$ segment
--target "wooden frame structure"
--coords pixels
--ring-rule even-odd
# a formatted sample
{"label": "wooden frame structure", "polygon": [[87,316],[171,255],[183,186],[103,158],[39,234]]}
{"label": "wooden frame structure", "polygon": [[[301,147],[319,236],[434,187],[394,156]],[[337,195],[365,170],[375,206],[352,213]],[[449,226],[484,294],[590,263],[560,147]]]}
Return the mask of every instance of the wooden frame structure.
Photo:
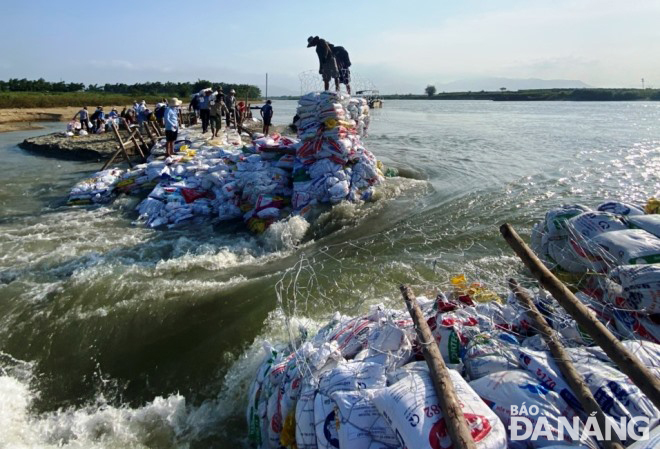
{"label": "wooden frame structure", "polygon": [[[123,139],[120,133],[119,127],[112,123],[110,125],[115,137],[119,144],[116,151],[108,161],[106,161],[102,168],[103,171],[111,164],[112,164],[119,155],[123,155],[129,166],[131,169],[133,166],[131,160],[131,154],[139,154],[143,161],[146,161],[146,157],[143,150],[148,151],[149,147],[144,140],[137,125],[131,128],[123,118],[121,122],[128,131],[129,134],[126,140]],[[146,126],[148,130],[149,125],[147,122]],[[128,152],[132,149],[131,153]]]}

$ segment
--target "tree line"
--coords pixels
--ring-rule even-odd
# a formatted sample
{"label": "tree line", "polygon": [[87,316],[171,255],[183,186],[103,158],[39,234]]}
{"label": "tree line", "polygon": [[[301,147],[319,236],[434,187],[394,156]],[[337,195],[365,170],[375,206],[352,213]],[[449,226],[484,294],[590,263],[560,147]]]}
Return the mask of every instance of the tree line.
{"label": "tree line", "polygon": [[422,99],[426,98],[442,100],[481,100],[504,101],[660,101],[660,89],[608,88],[566,88],[532,89],[513,91],[509,91],[503,86],[499,91],[459,92],[445,92],[437,93],[436,87],[428,84],[424,91],[424,95],[409,94],[405,95],[383,95],[387,99]]}
{"label": "tree line", "polygon": [[182,98],[186,98],[207,87],[221,87],[225,93],[234,88],[238,98],[247,96],[251,98],[261,98],[261,91],[259,87],[247,84],[234,84],[204,80],[198,80],[194,82],[150,82],[130,84],[122,83],[98,85],[94,84],[86,85],[82,83],[49,82],[41,78],[37,80],[32,80],[11,78],[7,81],[0,80],[0,92],[41,92],[46,93],[57,92],[87,92],[138,95],[176,96]]}

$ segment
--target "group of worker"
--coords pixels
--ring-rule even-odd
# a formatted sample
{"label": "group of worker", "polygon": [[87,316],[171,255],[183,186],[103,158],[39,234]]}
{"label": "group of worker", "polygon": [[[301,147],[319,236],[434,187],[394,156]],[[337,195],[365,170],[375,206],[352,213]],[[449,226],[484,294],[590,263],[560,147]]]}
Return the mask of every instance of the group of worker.
{"label": "group of worker", "polygon": [[331,79],[335,79],[335,87],[338,92],[340,88],[340,84],[344,84],[349,95],[351,94],[350,81],[350,70],[351,62],[348,53],[344,47],[334,45],[323,39],[318,36],[309,36],[307,48],[316,47],[316,52],[319,59],[319,74],[321,74],[324,84],[324,90],[329,90],[329,84]]}
{"label": "group of worker", "polygon": [[[200,118],[202,126],[202,133],[206,133],[209,127],[211,128],[212,137],[217,137],[218,133],[221,129],[222,117],[226,118],[227,127],[231,126],[232,119],[238,128],[247,114],[251,114],[249,106],[242,102],[237,102],[234,89],[230,90],[228,95],[224,94],[220,86],[214,90],[211,88],[204,89],[199,93],[194,95],[188,107],[189,111],[194,112],[196,116]],[[271,124],[273,112],[271,100],[267,100],[265,104],[259,109],[263,120],[263,131],[266,135]]]}
{"label": "group of worker", "polygon": [[80,130],[84,130],[89,133],[99,133],[105,131],[105,126],[107,121],[115,119],[119,117],[117,109],[113,107],[110,112],[106,115],[102,106],[98,106],[96,110],[90,115],[86,105],[82,109],[75,114],[72,120],[76,120],[77,117],[80,122]]}

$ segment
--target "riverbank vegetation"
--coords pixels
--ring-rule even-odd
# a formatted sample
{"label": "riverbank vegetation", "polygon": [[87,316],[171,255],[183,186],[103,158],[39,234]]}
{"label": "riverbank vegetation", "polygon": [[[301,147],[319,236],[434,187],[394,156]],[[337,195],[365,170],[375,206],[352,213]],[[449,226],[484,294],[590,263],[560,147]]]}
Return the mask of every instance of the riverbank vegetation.
{"label": "riverbank vegetation", "polygon": [[498,91],[462,92],[443,92],[435,93],[435,86],[427,86],[423,95],[383,95],[383,99],[412,99],[455,100],[480,100],[503,101],[660,101],[660,89],[637,89],[615,88],[584,88],[568,89],[564,88],[509,91],[504,88]]}
{"label": "riverbank vegetation", "polygon": [[48,82],[42,78],[38,80],[12,79],[5,81],[0,81],[0,108],[64,107],[69,106],[92,105],[128,105],[136,101],[145,100],[149,103],[154,103],[162,99],[175,96],[187,102],[193,93],[198,92],[207,87],[222,87],[225,93],[234,88],[239,99],[247,97],[252,99],[261,97],[261,91],[259,87],[247,84],[232,84],[202,80],[191,83],[187,82],[171,83],[152,82],[131,84],[120,83],[99,85],[94,84],[86,85],[82,83]]}

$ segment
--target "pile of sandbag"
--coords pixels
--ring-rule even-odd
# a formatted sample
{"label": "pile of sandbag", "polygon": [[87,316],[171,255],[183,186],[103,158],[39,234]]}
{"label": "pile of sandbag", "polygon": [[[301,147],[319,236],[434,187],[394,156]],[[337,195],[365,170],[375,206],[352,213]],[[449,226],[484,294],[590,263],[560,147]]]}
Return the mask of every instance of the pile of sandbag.
{"label": "pile of sandbag", "polygon": [[564,206],[548,211],[543,221],[535,225],[532,231],[531,246],[542,261],[550,268],[575,273],[599,273],[584,276],[579,297],[584,302],[605,322],[614,327],[621,337],[641,338],[660,344],[660,214],[654,213],[652,207],[656,202],[652,199],[644,210],[636,206],[614,201],[602,203],[594,211],[583,205]]}
{"label": "pile of sandbag", "polygon": [[367,135],[370,122],[369,108],[367,100],[364,98],[351,98],[348,102],[346,109],[350,116],[350,118],[356,122],[355,128],[358,135],[362,137]]}
{"label": "pile of sandbag", "polygon": [[550,267],[574,273],[583,273],[590,271],[605,273],[620,265],[660,263],[660,214],[645,214],[641,208],[623,203],[611,201],[600,204],[595,210],[579,204],[563,206],[548,211],[543,220],[534,226],[531,240],[532,248],[543,261]]}
{"label": "pile of sandbag", "polygon": [[368,115],[368,106],[362,104],[361,100],[353,99],[340,93],[326,91],[308,94],[300,98],[297,113],[299,117],[298,128],[298,137],[300,141],[296,147],[296,157],[293,167],[293,194],[292,203],[294,210],[300,211],[307,206],[319,203],[330,203],[335,204],[343,200],[355,201],[369,199],[373,193],[373,187],[384,179],[376,158],[362,144],[360,135],[366,128],[365,119]]}
{"label": "pile of sandbag", "polygon": [[[292,193],[290,176],[292,161],[280,161],[281,154],[261,153],[263,142],[257,142],[253,145],[245,146],[232,145],[236,136],[228,135],[222,145],[209,145],[203,137],[187,133],[185,143],[176,155],[163,161],[154,161],[141,168],[144,172],[138,174],[138,179],[149,182],[155,179],[157,183],[146,199],[138,205],[139,219],[148,226],[155,227],[166,225],[170,227],[200,221],[220,221],[242,218],[252,231],[261,232],[274,222],[290,214],[289,204]],[[280,148],[284,148],[284,141],[292,145],[297,142],[276,136],[267,138],[274,142],[282,141]]]}
{"label": "pile of sandbag", "polygon": [[[353,318],[337,315],[313,337],[282,348],[264,344],[266,354],[249,391],[247,415],[250,442],[257,448],[389,448],[450,447],[447,425],[431,382],[408,311],[388,309],[379,304],[371,308],[368,314]],[[587,419],[586,415],[549,353],[530,324],[526,311],[511,297],[497,299],[482,286],[455,284],[452,291],[441,293],[433,300],[417,298],[437,342],[463,408],[464,416],[478,448],[537,448],[561,443],[542,436],[534,441],[513,441],[508,430],[513,410],[529,410],[530,405],[536,405],[542,414],[521,413],[533,422],[545,415],[550,429],[556,430],[561,417]],[[552,308],[558,306],[551,297],[542,294],[534,299],[568,349],[574,363],[606,414],[617,420],[622,417],[646,417],[652,429],[660,421],[660,413],[635,385],[612,365],[602,350],[593,347],[570,331],[569,318]],[[628,341],[625,345],[660,376],[660,345],[648,342]],[[598,448],[596,440],[588,438],[580,442],[562,441],[565,445]]]}
{"label": "pile of sandbag", "polygon": [[[110,200],[114,194],[149,194],[137,207],[139,217],[136,222],[149,227],[177,227],[192,223],[242,219],[250,230],[257,233],[262,232],[275,222],[294,214],[306,217],[312,206],[323,203],[335,204],[343,200],[356,201],[371,199],[376,185],[384,179],[377,160],[362,144],[356,130],[356,123],[344,107],[351,99],[331,92],[307,94],[300,101],[301,124],[299,128],[300,140],[274,134],[255,138],[251,145],[243,145],[240,135],[235,130],[226,130],[220,141],[207,139],[198,130],[186,129],[180,131],[173,156],[164,158],[165,142],[161,140],[152,149],[149,161],[124,172],[118,170],[112,179],[103,172],[93,177],[103,179],[103,183],[82,183],[72,191],[71,204],[84,204]],[[369,111],[357,101],[356,117],[363,122]]]}
{"label": "pile of sandbag", "polygon": [[96,203],[106,203],[111,201],[115,185],[124,172],[119,169],[108,169],[96,173],[91,177],[78,182],[71,190],[69,195],[67,204],[72,205],[84,205]]}

